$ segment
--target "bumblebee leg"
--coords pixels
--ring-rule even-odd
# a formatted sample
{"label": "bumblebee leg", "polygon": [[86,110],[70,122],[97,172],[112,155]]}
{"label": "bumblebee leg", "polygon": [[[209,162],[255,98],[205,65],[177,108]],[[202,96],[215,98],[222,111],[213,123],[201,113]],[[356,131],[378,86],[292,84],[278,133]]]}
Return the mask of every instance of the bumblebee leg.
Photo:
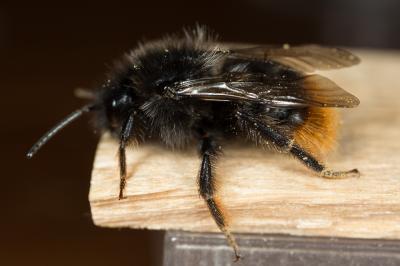
{"label": "bumblebee leg", "polygon": [[360,177],[361,174],[360,173],[358,169],[354,169],[346,171],[334,171],[329,169],[325,169],[325,170],[321,172],[320,176],[324,178],[331,179],[341,179],[353,177]]}
{"label": "bumblebee leg", "polygon": [[200,145],[200,155],[202,156],[202,160],[198,179],[199,187],[199,193],[205,201],[210,212],[214,220],[219,228],[225,235],[229,244],[233,248],[235,255],[235,259],[236,261],[240,259],[240,257],[237,244],[233,236],[229,231],[227,227],[227,223],[222,210],[218,202],[215,197],[216,188],[213,170],[213,166],[217,158],[218,154],[218,148],[216,144],[211,137],[206,135],[202,137]]}
{"label": "bumblebee leg", "polygon": [[122,128],[120,136],[119,149],[118,155],[119,155],[120,180],[120,185],[119,198],[120,200],[124,198],[123,192],[126,184],[126,157],[125,150],[132,132],[133,123],[133,119],[134,119],[133,115],[130,115],[123,125]]}
{"label": "bumblebee leg", "polygon": [[299,160],[304,164],[310,169],[320,174],[321,177],[332,179],[338,179],[357,176],[356,177],[360,175],[359,171],[355,169],[348,171],[333,171],[327,168],[321,163],[311,154],[304,150],[304,149],[294,142],[294,140],[289,138],[283,134],[277,129],[272,126],[267,125],[258,119],[253,115],[243,112],[237,112],[236,117],[248,127],[257,132],[263,137],[272,143],[281,150],[289,153]]}
{"label": "bumblebee leg", "polygon": [[353,169],[348,171],[335,171],[328,169],[310,154],[296,144],[292,144],[289,150],[289,152],[302,162],[309,168],[319,173],[321,177],[329,179],[341,179],[351,177],[359,177],[360,175],[359,171],[357,169]]}

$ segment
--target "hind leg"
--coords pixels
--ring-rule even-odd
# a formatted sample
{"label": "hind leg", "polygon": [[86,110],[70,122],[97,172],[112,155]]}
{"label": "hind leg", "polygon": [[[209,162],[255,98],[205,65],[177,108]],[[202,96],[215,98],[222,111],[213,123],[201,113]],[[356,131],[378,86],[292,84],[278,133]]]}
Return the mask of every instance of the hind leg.
{"label": "hind leg", "polygon": [[236,115],[240,123],[249,129],[253,130],[259,134],[263,138],[267,140],[280,150],[288,153],[292,155],[304,164],[310,169],[319,174],[321,177],[329,179],[340,179],[350,177],[358,177],[360,174],[357,169],[353,169],[349,171],[334,171],[329,169],[315,158],[316,157],[306,151],[301,147],[292,139],[289,138],[282,133],[278,128],[271,125],[267,125],[262,121],[256,118],[257,116],[244,112],[238,111]]}
{"label": "hind leg", "polygon": [[351,177],[358,177],[361,175],[357,169],[353,169],[348,171],[334,171],[327,168],[311,155],[299,146],[297,144],[293,143],[288,151],[292,155],[303,163],[309,168],[314,171],[318,173],[321,177],[329,179],[341,179]]}

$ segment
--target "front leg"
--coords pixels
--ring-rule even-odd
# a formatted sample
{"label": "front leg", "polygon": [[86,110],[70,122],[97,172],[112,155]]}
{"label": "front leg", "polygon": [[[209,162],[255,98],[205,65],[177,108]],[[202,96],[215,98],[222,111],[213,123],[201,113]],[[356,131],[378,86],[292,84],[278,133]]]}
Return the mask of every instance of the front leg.
{"label": "front leg", "polygon": [[228,229],[228,225],[223,212],[218,201],[215,196],[216,190],[214,171],[213,167],[218,155],[219,148],[215,142],[211,137],[206,134],[204,134],[201,139],[199,152],[202,157],[202,160],[200,169],[198,182],[199,186],[199,192],[202,197],[205,201],[210,212],[213,218],[220,230],[224,233],[227,238],[229,245],[233,248],[235,255],[237,261],[240,257],[237,244],[233,236]]}
{"label": "front leg", "polygon": [[121,131],[120,136],[119,149],[118,153],[119,157],[120,179],[119,194],[119,200],[123,199],[124,197],[123,193],[126,183],[126,151],[126,147],[131,137],[132,130],[133,126],[134,114],[131,114],[127,119],[123,125]]}

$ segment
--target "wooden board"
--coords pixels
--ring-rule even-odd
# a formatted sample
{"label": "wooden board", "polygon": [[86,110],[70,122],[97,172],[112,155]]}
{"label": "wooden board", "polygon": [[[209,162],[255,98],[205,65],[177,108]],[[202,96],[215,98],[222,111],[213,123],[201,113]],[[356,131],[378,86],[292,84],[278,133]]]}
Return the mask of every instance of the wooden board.
{"label": "wooden board", "polygon": [[[357,167],[362,173],[362,177],[343,180],[328,180],[317,177],[296,161],[283,155],[259,149],[234,145],[224,147],[224,155],[218,163],[219,194],[226,207],[232,230],[238,232],[269,233],[283,233],[299,235],[400,239],[400,53],[371,51],[355,51],[362,59],[362,64],[356,67],[322,73],[361,99],[359,108],[342,110],[343,122],[338,150],[328,161],[331,167],[342,170]],[[127,152],[129,177],[126,190],[127,199],[118,201],[118,188],[117,143],[108,136],[104,136],[99,144],[94,164],[89,198],[94,222],[97,226],[161,229],[179,229],[199,231],[218,231],[197,191],[196,179],[200,161],[195,151],[173,152],[154,145],[145,145]]]}

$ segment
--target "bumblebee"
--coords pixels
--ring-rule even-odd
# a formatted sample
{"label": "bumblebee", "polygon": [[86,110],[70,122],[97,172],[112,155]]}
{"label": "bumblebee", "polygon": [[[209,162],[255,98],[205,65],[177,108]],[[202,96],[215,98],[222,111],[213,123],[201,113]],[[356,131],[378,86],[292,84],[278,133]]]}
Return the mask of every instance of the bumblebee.
{"label": "bumblebee", "polygon": [[236,259],[240,257],[237,244],[229,230],[221,204],[216,198],[214,167],[222,152],[221,142],[226,139],[247,140],[292,156],[320,176],[326,178],[342,178],[359,175],[358,170],[342,171],[331,170],[323,162],[324,155],[334,148],[338,119],[335,108],[357,107],[359,100],[327,78],[313,73],[317,70],[337,69],[358,64],[360,59],[345,50],[314,45],[292,46],[253,46],[221,43],[203,27],[198,26],[193,29],[187,29],[181,34],[167,36],[159,40],[143,43],[125,55],[113,68],[105,81],[90,94],[91,102],[72,113],[44,135],[26,154],[30,159],[45,143],[64,127],[86,113],[94,113],[96,124],[101,130],[110,132],[119,142],[119,158],[120,178],[119,199],[123,199],[126,180],[126,146],[154,140],[168,148],[176,150],[197,145],[201,161],[198,177],[199,191],[218,227],[226,236],[235,253]]}

